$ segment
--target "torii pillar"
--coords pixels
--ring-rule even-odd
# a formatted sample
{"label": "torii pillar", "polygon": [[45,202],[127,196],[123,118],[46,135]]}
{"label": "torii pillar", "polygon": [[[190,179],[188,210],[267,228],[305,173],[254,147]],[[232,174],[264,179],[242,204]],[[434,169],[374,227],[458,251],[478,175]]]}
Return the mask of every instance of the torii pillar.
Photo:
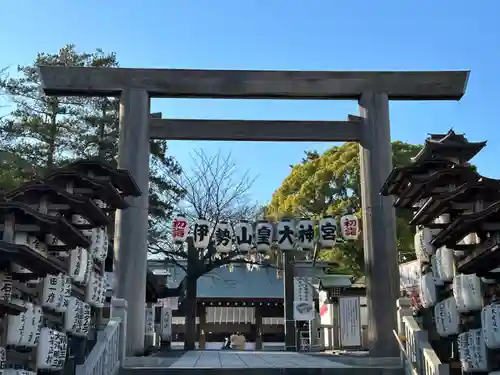
{"label": "torii pillar", "polygon": [[[392,168],[388,100],[458,100],[464,95],[469,71],[432,72],[396,72],[244,71],[161,69],[139,69],[42,66],[40,72],[46,94],[64,96],[112,96],[121,98],[120,115],[119,167],[128,169],[145,195],[129,200],[132,207],[116,216],[115,250],[117,266],[118,297],[128,300],[127,349],[128,354],[140,352],[144,346],[144,311],[147,258],[148,178],[149,138],[173,140],[308,141],[352,141],[360,143],[363,226],[363,239],[365,256],[371,354],[378,357],[400,356],[392,331],[396,328],[396,308],[397,290],[399,285],[394,211],[391,198],[379,196],[379,191]],[[149,118],[149,97],[203,98],[357,100],[360,107],[360,117],[353,117],[346,121],[255,121],[233,120],[166,120]]]}

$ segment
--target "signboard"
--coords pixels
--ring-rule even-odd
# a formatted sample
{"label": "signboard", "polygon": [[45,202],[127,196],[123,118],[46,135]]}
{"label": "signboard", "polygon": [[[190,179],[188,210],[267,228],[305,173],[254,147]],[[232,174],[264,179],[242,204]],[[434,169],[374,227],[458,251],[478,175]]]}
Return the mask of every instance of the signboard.
{"label": "signboard", "polygon": [[293,318],[297,321],[309,321],[315,319],[315,311],[313,298],[314,296],[314,289],[312,284],[313,280],[311,277],[294,277],[294,301],[293,305],[294,309]]}
{"label": "signboard", "polygon": [[116,277],[114,272],[105,272],[104,276],[104,280],[105,290],[108,291],[114,291],[116,283]]}
{"label": "signboard", "polygon": [[172,310],[178,310],[179,306],[179,298],[177,297],[169,297],[161,300],[161,305],[166,308],[168,308]]}
{"label": "signboard", "polygon": [[147,307],[145,310],[145,333],[146,335],[150,335],[154,334],[155,330],[154,324],[155,322],[155,309],[152,307]]}
{"label": "signboard", "polygon": [[339,300],[340,330],[340,343],[341,347],[358,347],[362,345],[361,333],[362,327],[361,328],[360,307],[360,297],[340,297]]}
{"label": "signboard", "polygon": [[161,336],[163,339],[167,339],[171,338],[172,332],[172,311],[170,308],[166,307],[162,307],[161,312]]}
{"label": "signboard", "polygon": [[400,290],[410,291],[417,288],[420,284],[421,274],[421,266],[419,260],[403,263],[399,265],[400,281]]}
{"label": "signboard", "polygon": [[314,289],[312,284],[314,279],[311,277],[294,277],[294,301],[307,302],[312,302],[313,300]]}
{"label": "signboard", "polygon": [[306,302],[294,301],[293,304],[293,316],[294,320],[299,321],[309,321],[314,320],[315,316],[315,314],[314,303],[310,302]]}

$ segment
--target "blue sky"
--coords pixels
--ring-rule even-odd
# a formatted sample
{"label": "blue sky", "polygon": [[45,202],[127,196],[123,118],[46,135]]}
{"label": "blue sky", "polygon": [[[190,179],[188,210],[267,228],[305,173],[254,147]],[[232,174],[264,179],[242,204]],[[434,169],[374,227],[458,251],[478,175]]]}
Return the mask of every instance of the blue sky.
{"label": "blue sky", "polygon": [[[99,47],[108,52],[116,52],[122,66],[156,68],[332,70],[437,70],[472,69],[466,96],[459,102],[396,102],[391,105],[392,139],[420,144],[429,132],[443,132],[453,127],[473,140],[488,140],[488,147],[474,160],[483,174],[500,179],[500,171],[495,161],[500,144],[499,121],[494,112],[500,104],[500,75],[498,70],[500,57],[500,1],[432,0],[409,1],[391,0],[322,0],[232,0],[150,0],[146,1],[50,0],[1,1],[0,10],[3,16],[0,25],[0,67],[31,63],[37,52],[55,52],[66,43],[75,43],[80,50],[89,51]],[[348,113],[357,113],[357,103],[340,101],[255,101],[217,100],[157,100],[153,101],[153,111],[163,111],[164,117],[187,118],[218,118],[296,120],[326,120],[345,119]],[[288,165],[299,161],[305,149],[326,150],[332,144],[320,143],[298,143],[294,144],[206,142],[171,142],[171,151],[183,165],[188,166],[192,149],[203,148],[208,154],[220,150],[231,153],[242,170],[247,169],[257,177],[252,193],[255,199],[266,202],[289,172]]]}

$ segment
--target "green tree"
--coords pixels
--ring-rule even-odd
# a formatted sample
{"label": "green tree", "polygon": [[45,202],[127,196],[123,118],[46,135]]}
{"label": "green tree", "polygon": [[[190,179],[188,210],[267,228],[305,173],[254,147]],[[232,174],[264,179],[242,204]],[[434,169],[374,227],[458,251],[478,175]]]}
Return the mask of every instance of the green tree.
{"label": "green tree", "polygon": [[[353,212],[361,219],[359,148],[358,143],[346,143],[341,146],[335,146],[321,155],[316,152],[307,152],[305,157],[300,164],[291,166],[291,172],[274,194],[268,208],[268,214],[276,219],[286,216],[319,218],[325,215],[333,215],[339,217],[347,212]],[[342,266],[340,272],[347,272],[355,276],[361,276],[364,272],[364,259],[361,235],[357,240],[337,244],[333,249],[320,253],[320,259],[338,261]],[[397,245],[401,262],[414,258],[413,239],[414,230],[407,224],[409,220],[408,213],[397,211]],[[409,144],[397,141],[392,143],[393,155],[393,166],[400,166],[408,165],[413,157],[420,151],[422,146]]]}
{"label": "green tree", "polygon": [[78,53],[72,44],[61,48],[57,54],[38,53],[33,64],[24,66],[18,66],[18,76],[2,81],[2,87],[12,103],[14,108],[1,122],[0,129],[5,146],[11,152],[32,164],[45,170],[55,167],[63,161],[71,157],[71,149],[72,139],[80,130],[76,115],[83,102],[77,98],[49,97],[44,95],[40,90],[41,86],[37,65],[86,66],[92,58],[92,54]]}
{"label": "green tree", "polygon": [[[1,148],[30,163],[35,170],[43,172],[78,158],[94,158],[116,165],[118,149],[119,115],[119,98],[110,98],[48,97],[41,92],[41,82],[37,69],[38,65],[86,66],[97,67],[119,67],[115,53],[106,53],[99,48],[90,53],[79,52],[74,45],[66,45],[55,54],[39,53],[32,65],[18,67],[18,76],[0,80],[0,87],[12,102],[14,109],[0,122]],[[155,234],[161,223],[169,218],[178,200],[184,191],[171,181],[182,171],[177,162],[169,155],[166,141],[151,140],[150,183],[150,230]],[[26,168],[12,168],[12,161],[4,166],[10,167],[15,181],[32,177],[32,173],[26,174]]]}
{"label": "green tree", "polygon": [[10,152],[0,149],[0,195],[4,192],[11,190],[18,187],[30,177],[34,172],[32,166],[28,163]]}

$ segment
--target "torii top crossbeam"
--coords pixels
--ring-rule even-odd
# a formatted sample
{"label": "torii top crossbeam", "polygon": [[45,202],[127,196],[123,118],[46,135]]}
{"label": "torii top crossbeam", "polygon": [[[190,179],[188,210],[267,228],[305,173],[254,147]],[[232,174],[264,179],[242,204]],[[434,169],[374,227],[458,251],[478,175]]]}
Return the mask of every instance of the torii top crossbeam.
{"label": "torii top crossbeam", "polygon": [[119,96],[124,88],[133,88],[146,90],[153,97],[192,98],[274,99],[316,99],[357,100],[364,92],[386,92],[391,100],[459,100],[465,92],[469,71],[391,71],[381,72],[359,71],[275,71],[211,70],[157,69],[104,68],[49,66],[40,66],[40,73],[45,93],[49,95],[80,96]]}

